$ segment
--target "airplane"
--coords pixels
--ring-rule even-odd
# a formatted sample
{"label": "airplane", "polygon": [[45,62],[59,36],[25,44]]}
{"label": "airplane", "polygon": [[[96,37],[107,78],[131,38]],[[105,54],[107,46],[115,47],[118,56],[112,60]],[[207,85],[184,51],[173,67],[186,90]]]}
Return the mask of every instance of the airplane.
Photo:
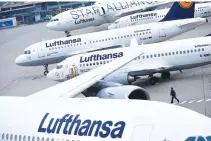
{"label": "airplane", "polygon": [[127,27],[123,29],[119,29],[109,30],[98,32],[68,37],[60,38],[49,40],[39,42],[31,45],[24,50],[23,54],[19,55],[15,60],[15,64],[22,66],[44,66],[45,70],[44,71],[44,75],[47,75],[48,71],[48,65],[51,64],[58,63],[62,61],[68,57],[78,54],[100,50],[129,46],[131,38],[136,38],[139,44],[146,44],[159,42],[164,41],[181,34],[196,28],[200,25],[206,23],[208,20],[204,18],[191,18],[189,19],[177,20],[173,21],[169,21],[161,23],[154,23],[142,25]]}
{"label": "airplane", "polygon": [[[145,55],[137,58],[133,61],[127,65],[126,65],[117,71],[104,78],[104,81],[112,82],[124,85],[128,85],[144,76],[148,76],[149,84],[153,85],[159,82],[159,78],[153,75],[160,72],[162,80],[170,78],[170,71],[179,71],[187,69],[190,69],[206,65],[211,64],[211,36],[207,36],[205,37],[195,38],[164,42],[151,44],[140,47],[139,52],[143,52]],[[94,52],[83,54],[76,55],[68,58],[58,64],[56,68],[53,69],[48,73],[47,78],[57,81],[64,81],[75,77],[91,70],[100,66],[108,63],[114,60],[121,58],[131,50],[131,49],[127,47],[125,48],[120,48]]]}
{"label": "airplane", "polygon": [[[38,92],[27,97],[18,97],[0,96],[0,109],[1,113],[0,120],[0,141],[65,141],[96,140],[100,141],[111,140],[121,140],[125,141],[132,140],[153,141],[157,140],[186,141],[194,140],[198,139],[210,141],[211,137],[211,119],[201,114],[183,107],[160,102],[144,100],[129,100],[130,98],[105,99],[93,98],[72,98],[74,97],[102,79],[106,76],[127,64],[144,53],[138,51],[134,39],[132,39],[130,52],[120,59],[104,65],[67,81]],[[181,132],[175,135],[179,131]]]}
{"label": "airplane", "polygon": [[63,12],[55,16],[47,23],[46,27],[52,30],[59,31],[65,31],[66,35],[70,37],[70,32],[68,31],[71,31],[88,27],[93,26],[97,26],[101,25],[105,23],[109,23],[113,22],[118,18],[127,15],[129,15],[136,12],[150,9],[154,9],[159,6],[166,4],[170,2],[153,1],[149,1],[129,0],[125,0],[123,1],[119,0],[117,1],[97,2],[97,3],[91,6],[83,7],[66,11]]}
{"label": "airplane", "polygon": [[[111,29],[121,28],[129,26],[136,25],[146,24],[154,22],[159,22],[171,20],[175,20],[175,17],[172,19],[170,15],[167,19],[166,16],[167,14],[171,15],[175,15],[175,11],[176,12],[182,13],[176,9],[170,8],[167,9],[156,10],[148,12],[144,12],[133,14],[128,16],[122,17],[118,19],[113,23],[109,26],[108,27],[109,31]],[[194,17],[200,17],[205,18],[211,16],[211,3],[198,3],[200,4],[195,4],[195,8]],[[175,7],[179,4],[177,3],[173,3],[175,4],[171,7]]]}

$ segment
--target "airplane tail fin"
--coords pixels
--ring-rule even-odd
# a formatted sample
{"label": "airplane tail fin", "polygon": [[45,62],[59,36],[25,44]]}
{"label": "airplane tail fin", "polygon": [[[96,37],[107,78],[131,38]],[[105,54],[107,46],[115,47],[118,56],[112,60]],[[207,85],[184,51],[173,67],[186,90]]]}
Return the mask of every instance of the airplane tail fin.
{"label": "airplane tail fin", "polygon": [[174,2],[172,6],[166,15],[161,21],[161,22],[166,21],[176,20],[183,19],[194,18],[195,4],[195,2],[187,1],[177,1],[179,2]]}
{"label": "airplane tail fin", "polygon": [[211,36],[211,32],[210,34],[205,35],[207,36]]}

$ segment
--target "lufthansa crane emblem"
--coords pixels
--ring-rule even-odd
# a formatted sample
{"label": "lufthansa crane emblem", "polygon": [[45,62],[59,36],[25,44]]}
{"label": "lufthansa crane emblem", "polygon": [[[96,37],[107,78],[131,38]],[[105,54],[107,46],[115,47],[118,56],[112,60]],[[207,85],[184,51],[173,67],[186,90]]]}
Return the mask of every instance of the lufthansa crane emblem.
{"label": "lufthansa crane emblem", "polygon": [[193,2],[187,1],[182,1],[178,2],[181,7],[186,9],[190,8],[193,4]]}

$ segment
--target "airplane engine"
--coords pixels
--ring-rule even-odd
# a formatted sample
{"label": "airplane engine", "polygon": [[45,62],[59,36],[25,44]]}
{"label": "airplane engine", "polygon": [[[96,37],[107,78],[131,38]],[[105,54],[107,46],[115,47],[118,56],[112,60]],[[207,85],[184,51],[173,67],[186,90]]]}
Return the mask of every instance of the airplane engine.
{"label": "airplane engine", "polygon": [[127,85],[132,83],[136,81],[136,78],[134,76],[130,76],[128,73],[122,72],[117,72],[119,73],[115,73],[108,76],[104,78],[105,81],[112,82],[121,83],[119,84]]}
{"label": "airplane engine", "polygon": [[129,86],[125,86],[111,87],[105,88],[101,90],[97,93],[97,97],[101,98],[116,99],[133,99],[146,100],[150,100],[150,96],[146,90],[140,87],[136,86],[128,85]]}

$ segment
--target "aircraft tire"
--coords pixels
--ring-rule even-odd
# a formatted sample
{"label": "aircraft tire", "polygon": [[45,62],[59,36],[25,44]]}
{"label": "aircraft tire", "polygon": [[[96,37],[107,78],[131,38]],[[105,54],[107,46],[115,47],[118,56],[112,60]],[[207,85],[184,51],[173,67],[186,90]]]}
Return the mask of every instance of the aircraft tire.
{"label": "aircraft tire", "polygon": [[171,74],[169,73],[171,72],[163,72],[161,75],[161,76],[163,80],[168,79],[169,79]]}
{"label": "aircraft tire", "polygon": [[158,83],[159,82],[159,78],[157,77],[152,77],[150,78],[149,79],[149,83],[150,85],[154,85]]}
{"label": "aircraft tire", "polygon": [[44,71],[44,72],[45,77],[48,73],[48,71]]}

